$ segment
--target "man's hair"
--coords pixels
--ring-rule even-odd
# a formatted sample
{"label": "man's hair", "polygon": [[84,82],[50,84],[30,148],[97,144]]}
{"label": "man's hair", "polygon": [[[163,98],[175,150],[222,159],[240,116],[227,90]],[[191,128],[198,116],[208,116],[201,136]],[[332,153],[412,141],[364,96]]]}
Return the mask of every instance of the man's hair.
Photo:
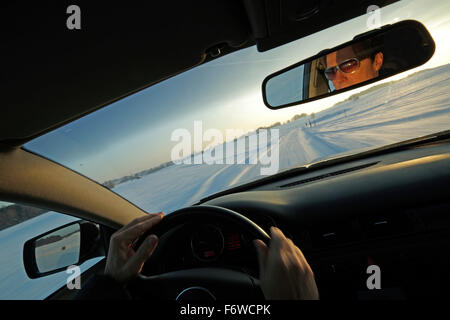
{"label": "man's hair", "polygon": [[382,40],[378,37],[376,38],[370,39],[357,42],[353,44],[352,45],[353,52],[355,53],[356,57],[360,59],[368,57],[372,59],[373,61],[377,53],[382,52]]}

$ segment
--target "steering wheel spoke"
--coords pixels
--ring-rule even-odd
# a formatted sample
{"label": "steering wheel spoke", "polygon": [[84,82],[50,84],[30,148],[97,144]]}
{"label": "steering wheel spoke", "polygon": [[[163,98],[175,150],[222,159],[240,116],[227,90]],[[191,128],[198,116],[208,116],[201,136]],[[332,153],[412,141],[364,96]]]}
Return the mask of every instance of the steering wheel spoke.
{"label": "steering wheel spoke", "polygon": [[[137,299],[166,299],[183,301],[185,297],[181,294],[193,288],[201,288],[208,292],[212,295],[211,300],[222,300],[231,298],[242,300],[252,300],[264,298],[260,289],[258,280],[245,273],[224,268],[195,268],[190,269],[175,271],[153,276],[140,276],[129,284],[129,289]],[[203,301],[206,296],[199,295],[198,298]]]}

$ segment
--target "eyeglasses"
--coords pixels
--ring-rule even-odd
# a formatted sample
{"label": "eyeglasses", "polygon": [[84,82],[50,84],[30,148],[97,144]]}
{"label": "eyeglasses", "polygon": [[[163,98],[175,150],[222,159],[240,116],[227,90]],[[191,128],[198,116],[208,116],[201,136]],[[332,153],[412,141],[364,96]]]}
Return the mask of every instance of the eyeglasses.
{"label": "eyeglasses", "polygon": [[351,74],[355,72],[359,69],[360,64],[360,60],[356,58],[352,58],[343,62],[338,65],[324,70],[325,77],[329,80],[333,80],[336,78],[336,74],[338,70],[342,72],[342,73]]}

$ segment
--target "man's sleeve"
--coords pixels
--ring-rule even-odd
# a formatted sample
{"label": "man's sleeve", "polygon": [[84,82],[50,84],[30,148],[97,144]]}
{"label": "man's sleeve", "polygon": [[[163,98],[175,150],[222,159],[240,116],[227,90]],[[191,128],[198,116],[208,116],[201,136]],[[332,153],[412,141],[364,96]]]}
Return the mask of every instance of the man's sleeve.
{"label": "man's sleeve", "polygon": [[109,276],[100,274],[96,274],[89,278],[87,282],[85,282],[75,299],[80,300],[105,300],[112,299],[121,300],[125,299],[128,300],[132,298],[129,293],[122,284],[119,283]]}

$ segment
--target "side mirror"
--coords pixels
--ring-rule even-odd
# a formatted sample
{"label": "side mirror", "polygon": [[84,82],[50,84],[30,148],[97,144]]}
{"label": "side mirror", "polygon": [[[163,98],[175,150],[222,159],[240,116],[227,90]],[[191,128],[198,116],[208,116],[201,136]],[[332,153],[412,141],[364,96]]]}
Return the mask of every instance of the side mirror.
{"label": "side mirror", "polygon": [[312,57],[290,66],[266,77],[262,86],[264,104],[272,109],[277,109],[300,104],[316,100],[357,88],[386,78],[419,66],[425,63],[433,56],[435,49],[435,44],[431,36],[421,23],[411,20],[406,20],[357,36],[351,41],[334,48],[324,50]]}
{"label": "side mirror", "polygon": [[50,231],[27,241],[24,246],[23,256],[25,269],[28,276],[33,279],[45,276],[65,270],[68,266],[81,264],[90,259],[104,255],[104,250],[101,244],[101,234],[98,225],[85,221],[77,221]]}

